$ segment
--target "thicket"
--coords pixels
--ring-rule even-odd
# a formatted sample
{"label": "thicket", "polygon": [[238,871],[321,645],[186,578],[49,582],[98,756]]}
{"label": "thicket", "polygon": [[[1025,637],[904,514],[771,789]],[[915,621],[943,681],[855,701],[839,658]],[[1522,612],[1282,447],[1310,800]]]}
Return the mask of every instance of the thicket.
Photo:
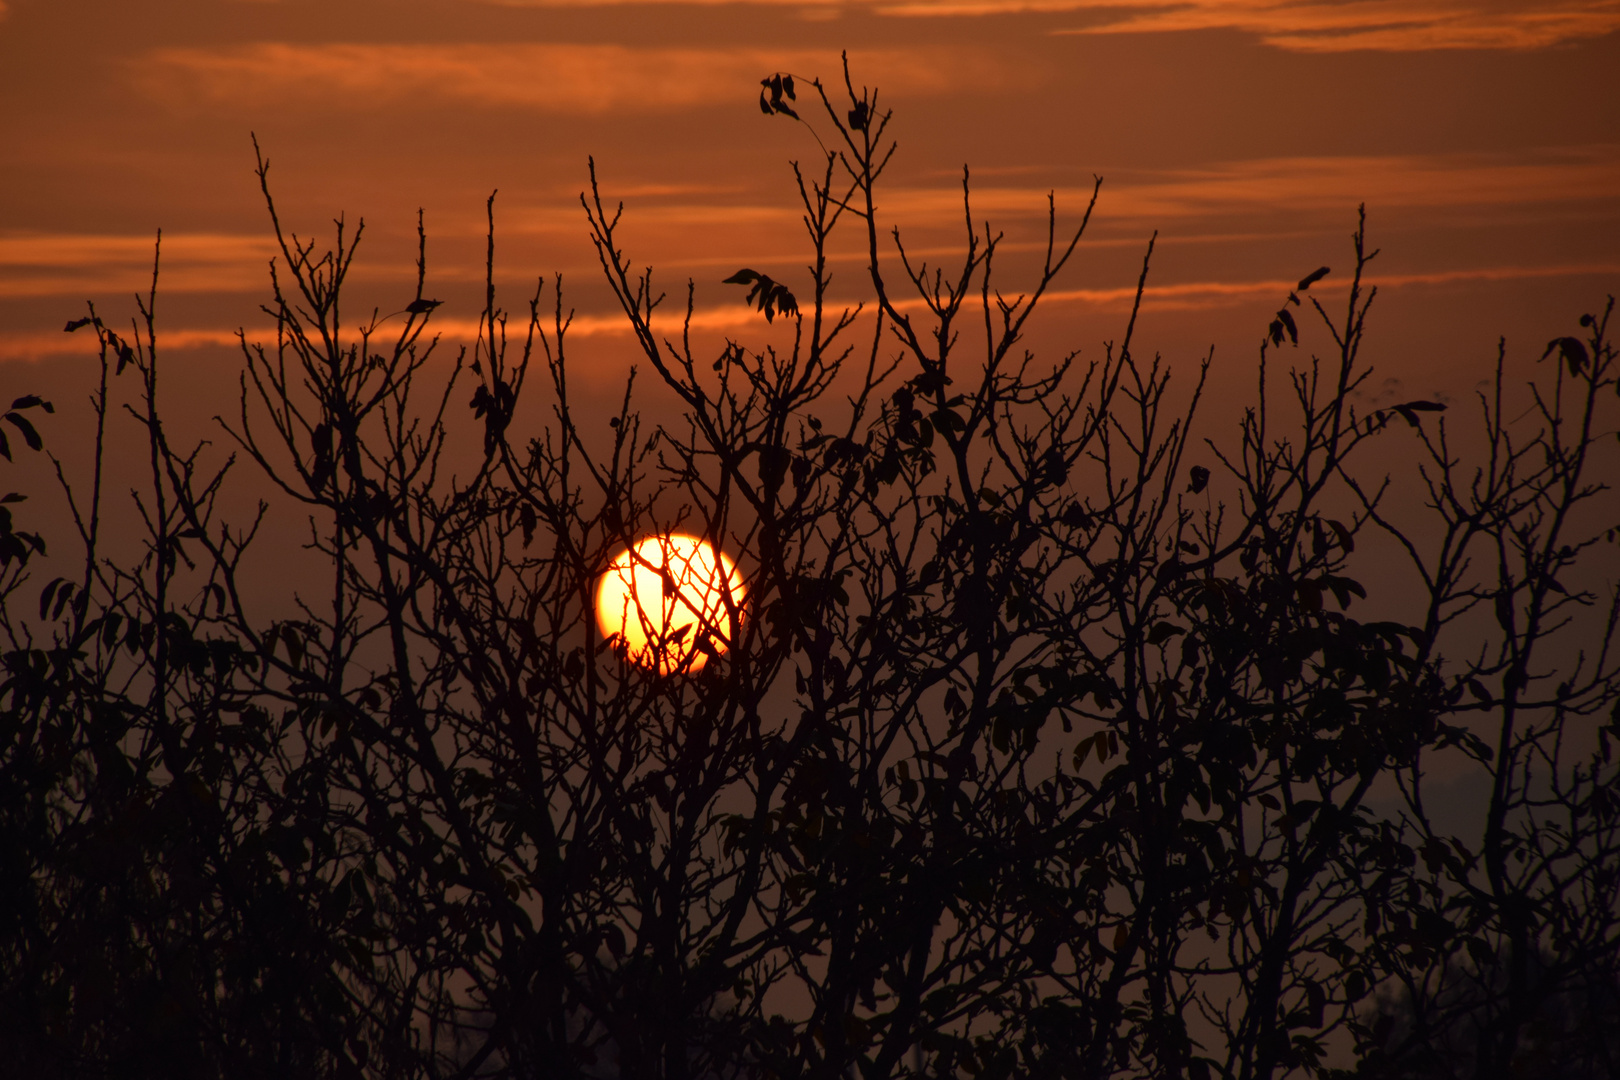
{"label": "thicket", "polygon": [[[1098,358],[1037,359],[1022,344],[1030,318],[1078,249],[1092,206],[1068,229],[1053,205],[1040,269],[1007,293],[996,276],[1000,237],[975,220],[964,180],[965,248],[948,267],[915,262],[873,208],[891,154],[890,113],[846,78],[841,88],[767,78],[762,123],[804,122],[821,147],[796,175],[809,265],[734,275],[787,348],[729,342],[713,355],[653,328],[663,294],[625,255],[621,215],[593,182],[582,203],[604,274],[652,376],[680,400],[679,415],[642,415],[630,381],[608,430],[581,430],[571,394],[567,307],[553,291],[511,336],[492,281],[477,344],[441,359],[423,259],[401,324],[339,322],[359,232],[323,246],[286,230],[258,166],[278,245],[265,343],[243,335],[242,392],[214,444],[176,445],[160,408],[153,293],[128,332],[91,313],[68,326],[99,341],[93,472],[64,481],[78,535],[38,537],[17,494],[1,508],[0,1043],[14,1075],[214,1077],[943,1077],[1612,1076],[1620,1072],[1620,775],[1611,756],[1620,686],[1616,646],[1616,367],[1608,305],[1553,342],[1526,388],[1497,356],[1494,384],[1464,410],[1416,400],[1358,412],[1353,395],[1368,379],[1369,248],[1358,226],[1343,306],[1319,304],[1325,268],[1302,279],[1266,329],[1256,395],[1234,430],[1193,432],[1208,361],[1174,400],[1169,365],[1133,351],[1136,313]],[[665,674],[630,660],[595,628],[592,590],[610,560],[636,538],[677,528],[707,538],[737,561],[749,590],[737,625],[711,628],[703,669]],[[225,492],[268,485],[309,517],[325,576],[292,582],[303,616],[270,622],[243,599],[258,522],[225,520]],[[146,462],[138,552],[105,536],[107,455]],[[1479,780],[1478,831],[1454,836],[1435,825],[1433,773]],[[848,232],[868,251],[863,306],[832,302],[830,245]],[[41,447],[37,398],[8,411],[6,456]],[[1392,440],[1412,462],[1413,499],[1363,463]],[[108,404],[133,379],[137,439]],[[460,424],[482,435],[470,457],[446,449]],[[1364,563],[1374,545],[1405,554],[1399,570]]]}

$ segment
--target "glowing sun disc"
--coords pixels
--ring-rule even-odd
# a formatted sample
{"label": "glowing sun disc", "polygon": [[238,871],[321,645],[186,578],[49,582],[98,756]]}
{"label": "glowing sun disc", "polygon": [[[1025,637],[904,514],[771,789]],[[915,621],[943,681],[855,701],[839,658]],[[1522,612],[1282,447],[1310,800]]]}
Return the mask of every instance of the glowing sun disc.
{"label": "glowing sun disc", "polygon": [[602,577],[597,591],[596,610],[603,635],[620,637],[630,659],[666,674],[681,670],[694,673],[706,664],[710,652],[723,653],[732,641],[740,615],[745,588],[734,563],[705,540],[680,534],[646,536],[616,558]]}

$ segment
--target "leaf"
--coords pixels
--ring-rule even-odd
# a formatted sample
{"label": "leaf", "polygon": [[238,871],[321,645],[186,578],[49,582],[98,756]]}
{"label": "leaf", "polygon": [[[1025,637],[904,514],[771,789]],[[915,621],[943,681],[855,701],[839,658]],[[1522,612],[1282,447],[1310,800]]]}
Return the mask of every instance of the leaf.
{"label": "leaf", "polygon": [[63,578],[58,577],[49,582],[42,590],[39,605],[39,616],[41,620],[46,620],[52,599],[59,587],[66,586],[67,591],[71,592],[71,585]]}
{"label": "leaf", "polygon": [[772,319],[772,303],[778,312],[786,316],[797,316],[799,312],[796,298],[786,286],[780,284],[776,284],[763,308],[768,321]]}
{"label": "leaf", "polygon": [[784,446],[768,446],[760,447],[758,467],[762,486],[767,493],[773,495],[780,489],[793,456]]}
{"label": "leaf", "polygon": [[1069,469],[1067,461],[1062,451],[1058,447],[1054,446],[1049,448],[1042,456],[1043,471],[1046,482],[1054,486],[1062,485],[1067,478]]}
{"label": "leaf", "polygon": [[1177,634],[1182,634],[1186,632],[1185,628],[1166,622],[1161,621],[1152,628],[1146,638],[1146,643],[1150,646],[1158,646]]}
{"label": "leaf", "polygon": [[1308,1025],[1313,1028],[1321,1028],[1324,1023],[1324,1015],[1327,1002],[1326,993],[1320,984],[1314,980],[1306,979],[1305,984],[1308,1006]]}
{"label": "leaf", "polygon": [[784,100],[784,95],[789,99],[796,99],[792,77],[777,74],[761,80],[762,92],[760,100],[762,111],[768,115],[775,113],[786,115],[798,120],[798,115]]}
{"label": "leaf", "polygon": [[1285,307],[1277,312],[1277,319],[1286,327],[1289,338],[1294,345],[1297,345],[1299,336],[1297,326],[1292,316]]}
{"label": "leaf", "polygon": [[1189,470],[1190,480],[1188,491],[1194,494],[1200,493],[1205,490],[1211,476],[1209,468],[1196,465]]}
{"label": "leaf", "polygon": [[1366,598],[1366,591],[1360,584],[1352,579],[1340,577],[1325,577],[1322,582],[1332,590],[1341,610],[1347,610],[1352,595],[1362,599]]}
{"label": "leaf", "polygon": [[1337,520],[1327,519],[1327,523],[1334,532],[1346,553],[1354,552],[1355,548],[1353,535],[1345,525]]}
{"label": "leaf", "polygon": [[1398,413],[1411,427],[1417,428],[1421,426],[1417,416],[1418,412],[1436,412],[1445,411],[1447,406],[1442,403],[1425,400],[1416,400],[1395,405],[1387,409],[1376,411],[1368,420],[1368,433],[1387,424],[1387,417],[1390,412]]}
{"label": "leaf", "polygon": [[1567,364],[1571,377],[1578,377],[1590,360],[1585,345],[1578,339],[1571,336],[1552,339],[1540,359],[1544,360],[1556,350]]}
{"label": "leaf", "polygon": [[95,320],[91,317],[87,316],[82,318],[70,321],[64,326],[64,332],[68,333],[72,333],[85,326],[92,324]]}
{"label": "leaf", "polygon": [[75,592],[73,584],[64,581],[58,590],[53,612],[51,616],[52,620],[60,620],[64,610]]}
{"label": "leaf", "polygon": [[127,366],[136,361],[136,355],[131,346],[117,335],[109,331],[105,334],[107,338],[107,346],[117,352],[118,359],[114,374],[120,376]]}
{"label": "leaf", "polygon": [[849,125],[852,130],[864,131],[868,128],[869,116],[867,103],[863,101],[855,104],[848,114]]}
{"label": "leaf", "polygon": [[616,962],[621,960],[626,953],[626,941],[622,930],[615,924],[609,923],[603,930],[604,943]]}
{"label": "leaf", "polygon": [[1296,288],[1300,291],[1306,291],[1314,284],[1326,276],[1330,273],[1330,268],[1323,266],[1300,280]]}
{"label": "leaf", "polygon": [[939,408],[930,413],[929,417],[934,428],[943,432],[952,433],[964,431],[966,427],[965,421],[954,411],[948,408]]}
{"label": "leaf", "polygon": [[285,644],[289,658],[295,667],[301,667],[304,659],[304,645],[291,625],[284,625],[281,629],[281,637]]}
{"label": "leaf", "polygon": [[36,395],[31,394],[15,399],[10,408],[14,410],[41,407],[48,413],[54,413],[54,407],[52,403]]}
{"label": "leaf", "polygon": [[1514,610],[1511,596],[1507,590],[1503,589],[1497,593],[1494,600],[1495,604],[1495,612],[1499,625],[1505,630],[1512,632],[1514,623]]}
{"label": "leaf", "polygon": [[1059,520],[1067,526],[1077,529],[1082,529],[1088,527],[1091,520],[1090,516],[1079,503],[1069,503],[1059,516]]}
{"label": "leaf", "polygon": [[3,419],[17,428],[22,434],[26,442],[31,449],[38,451],[42,449],[42,440],[33,425],[24,417],[12,412],[5,413]]}
{"label": "leaf", "polygon": [[752,285],[745,302],[754,303],[766,317],[768,322],[774,321],[774,316],[778,313],[796,316],[799,312],[797,301],[790,289],[763,274],[748,268],[743,268],[721,283]]}

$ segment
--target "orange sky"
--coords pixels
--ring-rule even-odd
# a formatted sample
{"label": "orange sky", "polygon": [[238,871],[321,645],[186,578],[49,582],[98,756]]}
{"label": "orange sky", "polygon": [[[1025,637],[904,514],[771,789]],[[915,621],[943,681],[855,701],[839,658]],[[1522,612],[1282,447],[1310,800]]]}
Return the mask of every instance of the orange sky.
{"label": "orange sky", "polygon": [[[1620,0],[915,0],[620,3],[592,0],[2,0],[0,29],[0,395],[55,385],[88,344],[59,330],[90,299],[120,317],[149,274],[152,233],[164,229],[163,324],[178,362],[231,366],[230,332],[261,325],[268,224],[253,185],[251,131],[269,153],[284,220],[306,235],[340,212],[367,220],[362,267],[368,307],[409,298],[415,208],[427,209],[431,284],[451,339],[476,318],[484,197],[499,187],[500,276],[516,309],[537,275],[561,269],[581,315],[577,358],[598,347],[606,373],[622,372],[624,339],[603,303],[576,198],[595,153],[609,195],[626,200],[629,250],[675,292],[692,275],[707,325],[743,329],[757,322],[720,278],[746,264],[790,281],[802,262],[787,160],[816,154],[805,130],[757,111],[757,79],[777,69],[830,77],[847,47],[859,80],[883,87],[901,145],[883,209],[921,249],[948,246],[958,229],[960,167],[974,167],[977,208],[1016,243],[1034,241],[1048,190],[1077,212],[1095,173],[1106,180],[1091,241],[1047,316],[1040,340],[1089,347],[1114,336],[1145,238],[1161,233],[1143,338],[1172,358],[1249,357],[1286,284],[1321,263],[1342,266],[1357,204],[1366,201],[1386,295],[1374,329],[1378,363],[1416,395],[1467,390],[1500,333],[1532,351],[1620,286]],[[853,298],[861,289],[853,263],[844,280]]]}

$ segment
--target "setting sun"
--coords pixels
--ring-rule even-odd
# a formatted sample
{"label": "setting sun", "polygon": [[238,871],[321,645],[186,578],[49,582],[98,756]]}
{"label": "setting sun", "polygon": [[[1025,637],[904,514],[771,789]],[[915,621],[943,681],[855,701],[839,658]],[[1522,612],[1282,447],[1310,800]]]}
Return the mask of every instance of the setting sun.
{"label": "setting sun", "polygon": [[734,618],[740,618],[745,586],[733,562],[703,539],[679,534],[645,537],[616,558],[602,578],[597,593],[597,616],[603,635],[621,637],[631,659],[666,674],[680,670],[695,672],[705,665],[709,652],[723,653],[734,636]]}

